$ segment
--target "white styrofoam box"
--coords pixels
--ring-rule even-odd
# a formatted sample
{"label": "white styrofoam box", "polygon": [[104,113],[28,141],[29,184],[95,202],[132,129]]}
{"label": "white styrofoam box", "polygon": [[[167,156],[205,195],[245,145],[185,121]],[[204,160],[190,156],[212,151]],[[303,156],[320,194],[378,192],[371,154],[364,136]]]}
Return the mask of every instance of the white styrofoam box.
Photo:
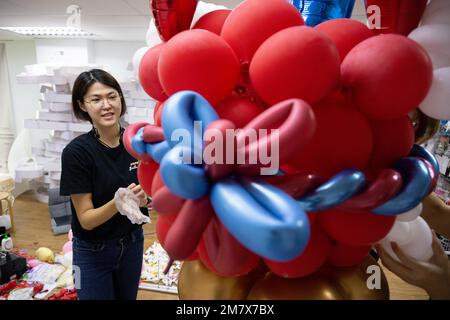
{"label": "white styrofoam box", "polygon": [[140,99],[144,100],[151,99],[151,97],[143,90],[139,87],[137,87],[136,90],[132,90],[128,91],[129,97],[133,99]]}
{"label": "white styrofoam box", "polygon": [[48,139],[48,142],[54,143],[62,145],[67,145],[69,141],[66,140],[58,137],[55,137],[55,136],[51,134]]}
{"label": "white styrofoam box", "polygon": [[70,122],[74,121],[72,113],[67,113],[57,112],[57,113],[45,111],[46,110],[39,110],[38,113],[38,118],[42,120],[53,121]]}
{"label": "white styrofoam box", "polygon": [[139,99],[133,99],[133,106],[141,108],[153,108],[155,105],[155,101],[153,100],[145,99],[147,100]]}
{"label": "white styrofoam box", "polygon": [[55,92],[60,93],[70,93],[70,89],[69,85],[66,79],[65,80],[66,82],[63,84],[54,84],[53,88]]}
{"label": "white styrofoam box", "polygon": [[53,92],[54,92],[53,88],[54,87],[50,84],[43,83],[42,85],[41,83],[40,89],[40,93]]}
{"label": "white styrofoam box", "polygon": [[32,154],[38,156],[43,156],[45,151],[43,148],[33,147],[32,148]]}
{"label": "white styrofoam box", "polygon": [[40,177],[44,175],[44,173],[43,166],[38,165],[35,163],[31,164],[24,164],[20,165],[15,168],[15,181],[20,182],[25,179],[32,179]]}
{"label": "white styrofoam box", "polygon": [[47,75],[29,75],[24,73],[20,73],[22,74],[16,75],[16,79],[19,84],[36,84],[49,82],[51,76]]}
{"label": "white styrofoam box", "polygon": [[43,64],[32,64],[30,65],[25,65],[24,67],[26,75],[27,74],[32,75],[47,74],[51,74],[51,72],[48,72],[48,70],[47,65]]}
{"label": "white styrofoam box", "polygon": [[129,106],[133,106],[134,108],[134,103],[133,99],[129,98],[125,98],[125,103],[127,104],[127,108]]}
{"label": "white styrofoam box", "polygon": [[41,99],[39,99],[39,103],[42,109],[45,109],[50,110],[51,104],[50,102],[45,101]]}
{"label": "white styrofoam box", "polygon": [[51,102],[53,103],[48,103],[49,107],[48,109],[51,111],[56,112],[72,112],[72,104],[70,103],[65,103],[55,102]]}
{"label": "white styrofoam box", "polygon": [[133,91],[138,90],[139,86],[138,82],[133,80],[134,81],[129,81],[121,82],[119,83],[121,87],[124,92],[127,91]]}
{"label": "white styrofoam box", "polygon": [[88,71],[92,69],[100,69],[104,68],[100,65],[96,64],[84,64],[82,65],[61,65],[54,69],[53,71],[55,75],[63,76],[65,77],[74,76],[72,75],[77,76],[81,73],[85,71]]}
{"label": "white styrofoam box", "polygon": [[25,119],[24,122],[24,127],[30,129],[39,129],[58,130],[63,131],[68,130],[68,126],[67,123],[61,122],[54,122],[42,120],[34,119]]}
{"label": "white styrofoam box", "polygon": [[59,158],[54,157],[50,157],[43,155],[45,156],[37,156],[35,157],[36,161],[39,165],[44,166],[49,163],[59,159]]}
{"label": "white styrofoam box", "polygon": [[60,158],[61,156],[61,152],[58,152],[47,150],[47,148],[44,152],[44,156],[47,157],[56,158]]}
{"label": "white styrofoam box", "polygon": [[49,175],[50,179],[56,181],[60,181],[61,175],[61,171],[57,171],[53,172],[50,172]]}
{"label": "white styrofoam box", "polygon": [[70,131],[61,131],[55,130],[52,132],[52,136],[58,139],[60,139],[64,140],[68,142],[72,140],[77,136],[74,132]]}
{"label": "white styrofoam box", "polygon": [[143,117],[147,117],[149,113],[147,108],[140,108],[134,107],[130,107],[128,108],[127,109],[127,113],[128,113],[133,116]]}
{"label": "white styrofoam box", "polygon": [[87,132],[91,130],[92,129],[92,125],[89,123],[69,123],[69,130],[76,132]]}
{"label": "white styrofoam box", "polygon": [[71,103],[71,95],[69,94],[64,94],[51,92],[47,91],[49,92],[44,93],[44,100],[50,102],[54,102]]}
{"label": "white styrofoam box", "polygon": [[152,124],[153,124],[153,121],[147,117],[138,117],[130,115],[126,115],[126,116],[125,120],[130,124],[138,123],[139,122],[146,122]]}
{"label": "white styrofoam box", "polygon": [[64,85],[68,84],[68,81],[66,77],[62,76],[54,75],[49,78],[49,82],[55,85]]}
{"label": "white styrofoam box", "polygon": [[52,179],[49,185],[49,188],[59,188],[60,184],[60,183],[59,179],[58,181]]}
{"label": "white styrofoam box", "polygon": [[48,150],[54,152],[61,152],[62,154],[62,150],[65,148],[66,144],[62,144],[50,142],[46,142],[45,144],[46,150]]}

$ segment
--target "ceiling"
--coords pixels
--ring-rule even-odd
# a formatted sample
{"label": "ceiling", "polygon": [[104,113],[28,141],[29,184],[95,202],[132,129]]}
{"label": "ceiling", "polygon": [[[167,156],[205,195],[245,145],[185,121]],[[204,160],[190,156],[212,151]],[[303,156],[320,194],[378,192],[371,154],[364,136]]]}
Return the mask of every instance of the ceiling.
{"label": "ceiling", "polygon": [[[75,4],[81,7],[81,28],[95,35],[94,39],[111,40],[122,40],[145,41],[145,37],[151,16],[148,0],[37,0],[0,0],[0,27],[61,27],[66,26],[66,22],[69,16],[65,11],[69,6]],[[365,20],[365,14],[363,0],[356,0],[354,19]],[[27,39],[32,37],[23,36],[10,32],[0,30],[0,40],[6,40]],[[223,5],[231,9],[243,0],[207,0],[206,2]]]}

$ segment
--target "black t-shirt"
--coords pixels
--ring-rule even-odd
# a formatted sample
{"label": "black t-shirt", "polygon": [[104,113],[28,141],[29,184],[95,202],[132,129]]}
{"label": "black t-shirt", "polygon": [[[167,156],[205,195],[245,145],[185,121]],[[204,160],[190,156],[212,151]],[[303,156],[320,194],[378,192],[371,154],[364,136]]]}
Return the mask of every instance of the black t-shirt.
{"label": "black t-shirt", "polygon": [[[62,155],[62,170],[60,188],[60,195],[67,195],[85,193],[91,193],[94,208],[100,207],[112,200],[117,189],[127,187],[132,183],[138,184],[137,169],[138,162],[125,150],[122,141],[117,148],[108,148],[100,143],[92,131],[73,139],[64,149]],[[86,240],[107,240],[120,238],[141,227],[132,223],[127,217],[117,213],[109,220],[92,230],[84,230],[79,221],[74,207],[71,200],[72,216],[72,231],[75,237]],[[148,208],[141,208],[142,213],[148,216]]]}

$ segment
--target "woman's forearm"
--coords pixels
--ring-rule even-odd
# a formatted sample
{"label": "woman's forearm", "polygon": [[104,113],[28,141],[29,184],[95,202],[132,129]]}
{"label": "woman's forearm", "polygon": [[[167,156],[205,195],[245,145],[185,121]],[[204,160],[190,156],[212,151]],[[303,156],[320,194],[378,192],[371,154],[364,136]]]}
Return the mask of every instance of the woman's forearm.
{"label": "woman's forearm", "polygon": [[104,205],[98,208],[92,209],[87,210],[80,215],[78,215],[79,220],[82,227],[86,230],[91,230],[101,225],[110,219],[118,212],[115,204],[114,199]]}
{"label": "woman's forearm", "polygon": [[450,206],[448,206],[434,194],[432,194],[423,200],[423,210],[421,215],[428,224],[433,229],[438,233],[441,234],[447,238],[450,238]]}

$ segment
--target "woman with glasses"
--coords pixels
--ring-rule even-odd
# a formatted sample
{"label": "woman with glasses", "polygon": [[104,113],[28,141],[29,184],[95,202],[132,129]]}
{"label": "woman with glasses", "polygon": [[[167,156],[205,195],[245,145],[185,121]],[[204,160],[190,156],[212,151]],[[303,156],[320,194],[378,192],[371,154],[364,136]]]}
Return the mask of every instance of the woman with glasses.
{"label": "woman with glasses", "polygon": [[96,69],[80,74],[73,85],[72,104],[74,115],[81,120],[88,120],[94,128],[89,132],[79,136],[70,142],[63,151],[60,193],[71,197],[73,242],[73,263],[75,282],[79,299],[136,299],[143,259],[143,231],[141,225],[132,224],[128,218],[118,212],[114,198],[116,191],[120,188],[128,188],[139,198],[142,213],[148,216],[147,198],[142,188],[138,185],[136,160],[127,153],[122,142],[123,129],[119,121],[126,109],[125,101],[119,84],[110,74],[102,70]]}

